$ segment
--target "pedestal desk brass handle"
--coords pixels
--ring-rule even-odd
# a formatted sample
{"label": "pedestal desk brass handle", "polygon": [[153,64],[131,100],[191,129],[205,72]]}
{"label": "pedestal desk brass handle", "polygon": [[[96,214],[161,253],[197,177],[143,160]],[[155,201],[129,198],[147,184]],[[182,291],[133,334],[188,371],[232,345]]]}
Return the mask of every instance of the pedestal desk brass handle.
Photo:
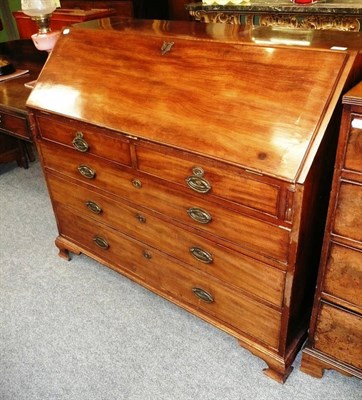
{"label": "pedestal desk brass handle", "polygon": [[145,250],[143,251],[143,255],[146,259],[150,260],[152,257],[151,253],[149,251]]}
{"label": "pedestal desk brass handle", "polygon": [[109,248],[109,244],[108,244],[107,240],[100,236],[96,235],[93,238],[93,240],[97,246],[105,250]]}
{"label": "pedestal desk brass handle", "polygon": [[189,187],[190,188],[195,191],[199,193],[206,193],[210,191],[211,189],[211,184],[204,178],[199,176],[193,175],[186,178],[186,182]]}
{"label": "pedestal desk brass handle", "polygon": [[87,152],[89,148],[89,146],[85,139],[83,139],[83,133],[78,131],[77,133],[76,131],[76,135],[72,142],[74,148],[81,152]]}
{"label": "pedestal desk brass handle", "polygon": [[198,208],[192,207],[187,210],[188,215],[194,220],[197,222],[204,224],[211,222],[212,218],[210,214],[206,211],[200,208]]}
{"label": "pedestal desk brass handle", "polygon": [[78,170],[82,176],[88,179],[92,179],[95,178],[96,172],[91,168],[85,165],[80,165],[78,168]]}
{"label": "pedestal desk brass handle", "polygon": [[195,295],[197,297],[203,301],[207,303],[211,303],[214,302],[214,299],[212,295],[206,291],[200,288],[196,287],[192,288],[192,291]]}
{"label": "pedestal desk brass handle", "polygon": [[146,217],[144,215],[140,214],[136,214],[136,219],[141,223],[146,223]]}
{"label": "pedestal desk brass handle", "polygon": [[86,201],[85,204],[88,209],[95,214],[100,214],[102,212],[102,208],[95,202],[88,200],[90,201]]}
{"label": "pedestal desk brass handle", "polygon": [[195,259],[201,262],[206,264],[210,264],[213,262],[213,258],[211,254],[205,250],[202,249],[198,247],[192,247],[188,250],[190,250],[190,252]]}

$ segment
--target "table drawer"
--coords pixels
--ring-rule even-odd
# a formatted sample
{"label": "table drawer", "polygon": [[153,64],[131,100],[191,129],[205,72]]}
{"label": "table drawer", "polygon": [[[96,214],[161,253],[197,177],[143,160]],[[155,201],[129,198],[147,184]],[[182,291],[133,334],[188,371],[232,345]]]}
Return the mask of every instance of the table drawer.
{"label": "table drawer", "polygon": [[61,234],[70,239],[101,259],[119,267],[120,270],[125,269],[131,272],[152,287],[179,303],[184,304],[202,314],[209,316],[227,326],[243,334],[249,335],[274,348],[278,346],[281,321],[281,314],[274,310],[238,293],[228,289],[211,280],[204,275],[192,270],[157,251],[145,245],[93,221],[81,218],[58,205],[56,211]]}
{"label": "table drawer", "polygon": [[153,175],[165,180],[188,187],[191,191],[206,195],[219,197],[237,203],[268,213],[272,215],[277,215],[278,209],[279,193],[280,187],[257,179],[257,175],[245,172],[243,169],[234,167],[217,161],[211,161],[203,157],[190,155],[179,151],[167,149],[160,146],[154,146],[142,144],[136,146],[138,169],[142,171]]}
{"label": "table drawer", "polygon": [[345,168],[358,172],[362,172],[362,158],[361,154],[362,144],[362,115],[352,115],[350,132],[348,138],[345,159]]}
{"label": "table drawer", "polygon": [[334,358],[339,361],[349,364],[357,368],[362,368],[362,319],[361,315],[349,312],[326,303],[322,302],[318,317],[315,338],[315,348]]}
{"label": "table drawer", "polygon": [[362,309],[362,252],[343,246],[332,243],[329,252],[324,281],[323,291],[340,298],[353,304]]}
{"label": "table drawer", "polygon": [[93,154],[113,161],[119,163],[130,166],[131,164],[131,157],[129,141],[124,137],[118,134],[72,121],[72,123],[66,122],[62,123],[45,117],[38,117],[37,122],[40,129],[41,138],[58,143],[63,144],[76,150],[77,153],[81,152]]}
{"label": "table drawer", "polygon": [[276,306],[281,308],[283,298],[285,273],[266,264],[224,247],[191,232],[157,218],[153,214],[147,213],[123,202],[118,202],[85,187],[69,183],[48,173],[49,189],[54,202],[71,207],[75,213],[91,218],[120,230],[129,235],[171,255],[188,264],[226,283],[242,290]]}
{"label": "table drawer", "polygon": [[341,236],[343,236],[362,242],[362,185],[349,183],[349,182],[342,181],[340,185],[334,223],[333,232]]}
{"label": "table drawer", "polygon": [[[256,219],[247,216],[198,198],[184,194],[170,187],[166,187],[149,179],[132,175],[132,170],[123,168],[116,164],[104,161],[89,154],[75,152],[63,146],[61,150],[63,157],[59,160],[59,149],[56,145],[43,142],[41,148],[44,163],[47,168],[57,171],[101,189],[106,190],[140,205],[161,213],[170,218],[174,218],[201,231],[217,236],[221,241],[230,241],[240,246],[283,262],[287,262],[288,256],[290,230]],[[90,180],[79,173],[78,168],[84,164],[94,172],[94,176]]]}
{"label": "table drawer", "polygon": [[31,140],[30,130],[28,126],[27,118],[24,116],[19,116],[7,113],[3,111],[0,111],[0,130],[10,133],[21,138]]}

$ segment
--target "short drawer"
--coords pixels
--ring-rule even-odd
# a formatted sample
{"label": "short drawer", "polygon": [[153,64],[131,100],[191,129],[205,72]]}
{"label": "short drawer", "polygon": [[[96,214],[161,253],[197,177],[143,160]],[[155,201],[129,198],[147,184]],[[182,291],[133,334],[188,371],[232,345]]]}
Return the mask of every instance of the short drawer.
{"label": "short drawer", "polygon": [[165,297],[193,310],[198,314],[207,316],[214,320],[216,325],[224,325],[240,333],[251,336],[263,343],[274,348],[278,347],[281,322],[281,313],[259,303],[210,280],[204,275],[193,271],[160,252],[104,226],[100,225],[93,221],[80,218],[59,206],[56,211],[61,234],[79,245],[101,260],[118,266],[120,271],[127,270],[140,279],[148,286],[162,293]]}
{"label": "short drawer", "polygon": [[357,368],[362,368],[362,319],[361,315],[349,312],[340,308],[335,307],[329,303],[321,302],[321,306],[318,317],[315,336],[315,348],[332,357],[339,361],[343,362]]}
{"label": "short drawer", "polygon": [[327,293],[342,299],[362,308],[362,252],[343,246],[332,243],[330,248],[324,280],[323,291]]}
{"label": "short drawer", "polygon": [[[131,201],[132,202],[163,214],[170,218],[174,218],[198,230],[216,236],[219,241],[225,242],[230,241],[239,246],[285,263],[288,259],[290,230],[236,212],[207,201],[178,191],[149,179],[132,175],[132,170],[87,154],[81,153],[77,154],[63,146],[61,150],[62,157],[59,159],[59,146],[49,143],[42,143],[41,150],[45,167],[57,171],[84,182],[96,188],[108,191]],[[91,178],[84,177],[79,171],[80,166],[85,166],[92,171]]]}
{"label": "short drawer", "polygon": [[123,202],[116,201],[85,187],[73,184],[52,175],[48,174],[47,178],[53,201],[70,207],[79,215],[91,218],[120,230],[125,233],[154,247],[161,250],[235,288],[239,288],[265,302],[281,308],[283,298],[285,273],[277,269],[220,245],[158,218],[152,214],[147,213]]}
{"label": "short drawer", "polygon": [[361,154],[362,144],[362,115],[351,115],[351,124],[350,131],[348,136],[346,152],[345,159],[345,168],[354,171],[358,172],[362,172],[362,158]]}
{"label": "short drawer", "polygon": [[245,172],[243,169],[231,166],[220,162],[207,160],[206,158],[195,156],[178,151],[144,144],[138,144],[136,148],[138,168],[139,170],[153,175],[168,181],[188,187],[190,191],[206,195],[219,197],[273,215],[277,215],[280,187],[257,179],[257,175]]}
{"label": "short drawer", "polygon": [[353,184],[349,182],[342,181],[340,184],[340,188],[338,196],[334,225],[333,229],[333,233],[355,240],[362,242],[362,185],[357,184]]}
{"label": "short drawer", "polygon": [[40,129],[40,134],[42,138],[48,140],[71,147],[77,153],[88,153],[109,159],[115,162],[127,165],[131,165],[131,156],[129,142],[126,138],[116,133],[107,131],[108,130],[93,127],[73,121],[70,124],[69,121],[62,123],[49,118],[41,117],[37,117],[37,122]]}
{"label": "short drawer", "polygon": [[30,129],[28,127],[27,117],[23,116],[19,116],[0,111],[0,130],[4,131],[24,139],[31,139]]}

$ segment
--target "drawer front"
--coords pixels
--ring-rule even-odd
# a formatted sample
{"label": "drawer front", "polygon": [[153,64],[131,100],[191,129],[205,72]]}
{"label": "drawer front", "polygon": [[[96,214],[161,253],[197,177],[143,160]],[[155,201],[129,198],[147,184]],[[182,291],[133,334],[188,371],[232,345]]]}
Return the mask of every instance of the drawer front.
{"label": "drawer front", "polygon": [[362,172],[362,155],[361,151],[362,147],[362,115],[352,115],[350,132],[349,133],[346,152],[345,161],[345,168],[358,172]]}
{"label": "drawer front", "polygon": [[243,334],[249,335],[274,348],[278,346],[281,321],[281,313],[230,290],[200,274],[192,270],[157,251],[143,244],[94,222],[79,217],[58,206],[56,210],[61,234],[79,245],[101,259],[119,267],[120,270],[126,269],[155,289],[160,291],[168,298],[192,308],[197,312],[210,317],[218,324],[225,325]]}
{"label": "drawer front", "polygon": [[[105,162],[96,157],[75,152],[64,147],[61,150],[63,159],[59,159],[59,147],[48,143],[42,143],[42,154],[45,166],[87,183],[93,186],[112,192],[140,205],[177,219],[198,230],[214,235],[223,241],[230,241],[240,246],[283,262],[287,261],[289,245],[289,230],[235,212],[198,198],[184,194],[146,178],[135,178],[132,174],[132,170],[123,169],[115,164]],[[87,165],[95,174],[92,179],[85,178],[78,171],[79,165]]]}
{"label": "drawer front", "polygon": [[331,244],[324,280],[324,285],[323,290],[332,295],[340,298],[362,308],[362,252],[360,251],[335,244]]}
{"label": "drawer front", "polygon": [[229,166],[220,162],[211,161],[201,157],[193,156],[180,152],[167,150],[161,147],[157,148],[154,146],[136,145],[138,169],[142,171],[151,174],[167,181],[173,182],[188,187],[191,191],[211,196],[215,196],[259,210],[277,216],[279,196],[279,186],[269,184],[250,178],[251,173],[247,173],[239,168]]}
{"label": "drawer front", "polygon": [[339,361],[346,363],[360,369],[362,368],[362,318],[359,314],[350,313],[342,309],[333,306],[327,303],[322,302],[320,312],[318,318],[315,337],[315,348],[332,357]]}
{"label": "drawer front", "polygon": [[335,217],[333,232],[339,235],[347,237],[354,240],[361,241],[362,243],[362,185],[354,184],[342,181],[340,185],[340,189],[339,191]]}
{"label": "drawer front", "polygon": [[89,127],[75,122],[70,123],[63,123],[39,116],[37,120],[42,138],[48,140],[65,145],[74,149],[78,152],[88,153],[109,159],[115,162],[130,166],[131,164],[131,157],[129,141],[125,138],[115,133],[107,133],[107,131]]}
{"label": "drawer front", "polygon": [[25,139],[31,139],[30,131],[28,128],[27,120],[25,117],[12,115],[1,111],[0,114],[0,129]]}
{"label": "drawer front", "polygon": [[48,174],[48,183],[53,200],[57,203],[69,206],[79,215],[91,218],[120,230],[129,235],[171,255],[188,264],[218,279],[255,296],[278,307],[282,306],[284,287],[284,277],[285,273],[268,265],[205,239],[193,233],[159,219],[153,215],[121,202],[117,202],[87,188],[72,184]]}

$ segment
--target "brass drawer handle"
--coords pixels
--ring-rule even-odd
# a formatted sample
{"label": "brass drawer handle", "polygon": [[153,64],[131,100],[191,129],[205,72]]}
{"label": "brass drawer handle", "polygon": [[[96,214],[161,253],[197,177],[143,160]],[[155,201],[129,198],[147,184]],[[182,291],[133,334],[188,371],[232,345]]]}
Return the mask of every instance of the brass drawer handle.
{"label": "brass drawer handle", "polygon": [[78,170],[82,176],[83,176],[88,179],[92,179],[95,178],[96,173],[95,172],[93,169],[85,165],[80,165],[78,168]]}
{"label": "brass drawer handle", "polygon": [[193,175],[186,178],[186,182],[189,187],[193,190],[199,193],[206,193],[210,191],[211,190],[211,186],[209,182],[204,178],[199,176]]}
{"label": "brass drawer handle", "polygon": [[95,214],[100,214],[102,212],[102,208],[95,202],[91,201],[86,201],[85,204],[88,209]]}
{"label": "brass drawer handle", "polygon": [[134,178],[133,180],[132,178],[132,184],[136,189],[140,189],[142,186],[142,182],[138,179]]}
{"label": "brass drawer handle", "polygon": [[190,250],[190,252],[195,259],[201,262],[206,264],[210,264],[213,262],[213,258],[211,254],[205,250],[202,249],[197,247],[191,247]]}
{"label": "brass drawer handle", "polygon": [[97,246],[105,250],[109,248],[109,244],[108,244],[107,240],[99,236],[95,235],[93,238],[93,240]]}
{"label": "brass drawer handle", "polygon": [[74,148],[81,152],[87,152],[89,148],[89,146],[87,142],[83,138],[83,133],[78,131],[77,133],[76,131],[76,135],[72,142]]}
{"label": "brass drawer handle", "polygon": [[214,302],[214,299],[212,295],[206,291],[200,288],[196,287],[195,286],[192,290],[196,297],[207,303],[210,303]]}
{"label": "brass drawer handle", "polygon": [[187,210],[188,215],[194,220],[197,222],[204,224],[210,223],[212,219],[211,215],[206,211],[200,208],[196,208],[192,207]]}

